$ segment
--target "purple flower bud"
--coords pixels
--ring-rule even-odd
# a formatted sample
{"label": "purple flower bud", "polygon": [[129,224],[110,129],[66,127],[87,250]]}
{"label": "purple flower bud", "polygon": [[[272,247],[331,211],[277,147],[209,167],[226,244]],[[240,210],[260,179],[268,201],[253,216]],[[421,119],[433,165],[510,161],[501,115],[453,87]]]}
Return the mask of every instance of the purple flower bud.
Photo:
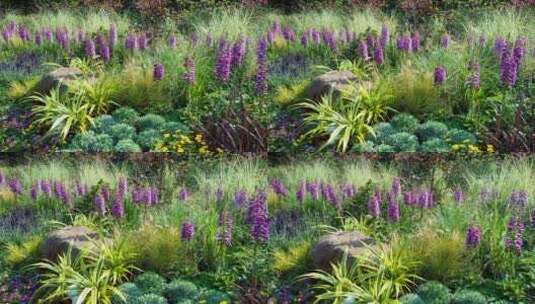
{"label": "purple flower bud", "polygon": [[177,44],[177,41],[176,36],[172,35],[170,35],[167,40],[167,43],[168,47],[173,48],[175,48]]}
{"label": "purple flower bud", "polygon": [[282,31],[283,37],[286,41],[290,42],[295,40],[295,34],[292,29],[287,26],[286,25]]}
{"label": "purple flower bud", "polygon": [[435,68],[434,73],[434,85],[438,86],[443,84],[446,78],[446,71],[444,67],[443,66],[439,66]]}
{"label": "purple flower bud", "polygon": [[355,186],[351,183],[347,182],[349,183],[345,183],[341,188],[343,196],[345,199],[349,199],[353,198],[356,194],[357,191],[356,190]]}
{"label": "purple flower bud", "polygon": [[256,53],[257,60],[256,65],[255,87],[257,94],[262,95],[267,92],[267,62],[266,60],[267,44],[266,40],[262,39],[258,42]]}
{"label": "purple flower bud", "polygon": [[387,44],[389,40],[389,36],[390,36],[388,27],[384,24],[383,23],[381,30],[381,32],[379,40],[379,44],[381,48],[384,48]]}
{"label": "purple flower bud", "polygon": [[110,200],[110,196],[109,189],[105,186],[104,185],[101,189],[101,194],[103,197],[105,201],[109,201]]}
{"label": "purple flower bud", "polygon": [[38,194],[38,186],[37,184],[33,184],[31,187],[30,192],[31,197],[34,202],[37,198]]}
{"label": "purple flower bud", "polygon": [[274,192],[280,197],[285,197],[288,195],[288,191],[282,182],[278,179],[275,179],[271,180],[270,184]]}
{"label": "purple flower bud", "polygon": [[245,40],[243,38],[239,38],[233,45],[232,50],[232,54],[231,65],[234,67],[239,67],[241,64],[243,60],[246,50]]}
{"label": "purple flower bud", "polygon": [[52,42],[52,32],[50,28],[46,28],[43,30],[43,34],[45,38],[48,42]]}
{"label": "purple flower bud", "polygon": [[216,235],[216,239],[220,242],[224,244],[225,246],[230,247],[232,244],[232,236],[233,222],[232,218],[223,212],[222,212],[219,217],[219,224],[218,231]]}
{"label": "purple flower bud", "polygon": [[131,50],[133,50],[137,48],[137,38],[132,34],[128,34],[125,40],[125,48]]}
{"label": "purple flower bud", "polygon": [[416,204],[418,199],[417,195],[416,195],[411,191],[406,191],[405,193],[404,191],[403,197],[405,205],[410,206],[412,206]]}
{"label": "purple flower bud", "polygon": [[146,34],[144,32],[137,37],[137,46],[139,49],[140,50],[146,50],[148,47],[148,39]]}
{"label": "purple flower bud", "polygon": [[153,80],[155,81],[159,81],[163,80],[164,76],[164,67],[162,64],[158,63],[155,63],[153,67]]}
{"label": "purple flower bud", "polygon": [[506,50],[502,55],[500,65],[500,79],[505,86],[512,87],[515,85],[517,78],[518,70],[518,66],[514,57]]}
{"label": "purple flower bud", "polygon": [[493,50],[494,54],[499,58],[502,58],[503,53],[507,50],[508,46],[506,40],[502,37],[497,37],[495,40]]}
{"label": "purple flower bud", "polygon": [[34,40],[36,45],[40,46],[42,43],[42,37],[41,33],[37,32],[35,35],[35,40]]}
{"label": "purple flower bud", "polygon": [[480,87],[480,67],[479,63],[475,61],[471,61],[469,65],[469,67],[472,72],[472,73],[469,77],[468,75],[467,84],[474,89],[478,90]]}
{"label": "purple flower bud", "polygon": [[94,58],[96,55],[96,50],[95,45],[92,40],[89,39],[84,42],[85,53],[88,58]]}
{"label": "purple flower bud", "polygon": [[368,214],[373,217],[377,219],[380,215],[380,202],[379,198],[375,195],[372,195],[369,200],[368,203]]}
{"label": "purple flower bud", "polygon": [[225,83],[229,81],[230,75],[232,55],[229,47],[224,47],[223,49],[218,52],[217,58],[214,72],[217,79]]}
{"label": "purple flower bud", "polygon": [[365,61],[368,60],[368,48],[367,44],[363,41],[362,40],[358,42],[357,51],[357,53],[358,57]]}
{"label": "purple flower bud", "polygon": [[301,44],[303,47],[307,47],[308,43],[308,34],[307,32],[303,32],[300,39]]}
{"label": "purple flower bud", "polygon": [[379,47],[378,47],[374,49],[374,60],[377,65],[382,65],[384,62],[384,56],[383,49]]}
{"label": "purple flower bud", "polygon": [[42,180],[41,182],[40,180],[40,188],[45,196],[48,197],[50,197],[51,193],[51,186],[50,182]]}
{"label": "purple flower bud", "polygon": [[247,200],[247,193],[243,190],[237,190],[234,194],[234,203],[237,208],[241,208]]}
{"label": "purple flower bud", "polygon": [[184,241],[191,241],[194,235],[194,224],[189,221],[187,221],[183,223],[181,229],[181,239]]}
{"label": "purple flower bud", "polygon": [[509,201],[509,205],[514,208],[521,208],[521,209],[527,206],[528,202],[528,195],[527,191],[523,190],[515,190],[510,194]]}
{"label": "purple flower bud", "polygon": [[111,211],[112,215],[116,218],[120,218],[124,217],[124,199],[118,195],[116,195],[114,199],[112,204]]}
{"label": "purple flower bud", "polygon": [[[400,211],[398,203],[395,200],[391,199],[390,201],[389,199],[388,210],[388,219],[393,222],[398,222],[400,219]],[[390,194],[390,195],[394,196],[391,194]]]}
{"label": "purple flower bud", "polygon": [[316,29],[312,29],[311,35],[312,37],[313,42],[316,44],[320,44],[321,42],[321,37],[320,33]]}
{"label": "purple flower bud", "polygon": [[182,201],[187,201],[190,195],[190,194],[187,188],[185,187],[183,187],[179,192],[179,199]]}
{"label": "purple flower bud", "polygon": [[457,205],[461,204],[463,201],[463,194],[462,189],[458,188],[456,188],[453,193],[453,198]]}
{"label": "purple flower bud", "polygon": [[126,178],[127,177],[120,177],[119,180],[117,188],[117,195],[118,195],[124,198],[128,190],[128,182]]}
{"label": "purple flower bud", "polygon": [[395,196],[399,195],[401,192],[401,181],[399,177],[394,177],[392,181],[391,190],[391,191],[394,195]]}
{"label": "purple flower bud", "polygon": [[101,59],[105,62],[108,62],[110,59],[111,58],[110,49],[108,45],[105,44],[101,46],[99,51]]}
{"label": "purple flower bud", "polygon": [[94,208],[97,213],[101,216],[104,216],[106,213],[106,207],[104,199],[101,194],[96,194],[94,202]]}
{"label": "purple flower bud", "polygon": [[472,225],[470,225],[467,230],[466,232],[465,243],[466,248],[473,248],[478,247],[481,241],[481,231],[479,227]]}
{"label": "purple flower bud", "polygon": [[440,43],[443,48],[446,49],[449,47],[450,41],[450,36],[448,34],[444,34],[441,38],[441,39]]}
{"label": "purple flower bud", "polygon": [[269,230],[269,219],[268,215],[266,199],[266,195],[264,191],[259,191],[253,200],[250,204],[248,212],[248,222],[250,226],[250,234],[253,241],[263,243],[268,241],[270,233]]}

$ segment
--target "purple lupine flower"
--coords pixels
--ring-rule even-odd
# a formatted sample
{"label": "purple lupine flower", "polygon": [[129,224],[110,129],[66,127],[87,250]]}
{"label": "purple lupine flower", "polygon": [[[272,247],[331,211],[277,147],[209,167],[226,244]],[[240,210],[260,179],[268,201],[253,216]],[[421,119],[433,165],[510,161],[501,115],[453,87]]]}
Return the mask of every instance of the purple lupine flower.
{"label": "purple lupine flower", "polygon": [[250,226],[250,235],[253,241],[258,242],[265,243],[269,238],[270,233],[269,228],[269,218],[267,208],[266,197],[266,193],[263,191],[258,191],[258,193],[250,204],[248,211],[248,222]]}
{"label": "purple lupine flower", "polygon": [[388,210],[388,219],[393,222],[398,222],[400,219],[400,210],[399,205],[396,200],[391,197],[393,197],[395,196],[391,193],[389,193],[389,195],[391,198],[389,199]]}
{"label": "purple lupine flower", "polygon": [[108,62],[110,59],[111,58],[110,49],[108,45],[105,44],[100,47],[99,52],[101,58],[104,62]]}
{"label": "purple lupine flower", "polygon": [[227,47],[227,43],[226,39],[224,35],[219,36],[218,45],[217,49],[218,53],[222,51]]}
{"label": "purple lupine flower", "polygon": [[144,33],[140,33],[142,34],[139,34],[136,40],[137,46],[138,49],[139,47],[139,50],[146,50],[148,47],[148,39],[146,34]]}
{"label": "purple lupine flower", "polygon": [[525,227],[523,223],[519,220],[513,217],[509,222],[507,228],[507,234],[506,238],[505,243],[506,248],[514,250],[517,255],[521,254],[523,247],[523,235]]}
{"label": "purple lupine flower", "polygon": [[422,208],[428,208],[432,207],[431,191],[424,190],[419,194],[418,201],[418,205]]}
{"label": "purple lupine flower", "polygon": [[308,43],[308,34],[306,31],[302,33],[300,40],[300,42],[303,47],[307,47]]}
{"label": "purple lupine flower", "polygon": [[96,50],[94,42],[90,39],[87,39],[84,43],[84,47],[86,56],[90,58],[94,58],[96,55]]}
{"label": "purple lupine flower", "polygon": [[162,64],[158,63],[155,63],[153,67],[153,80],[155,81],[159,81],[163,80],[164,76],[164,67]]}
{"label": "purple lupine flower", "polygon": [[48,42],[51,42],[52,40],[52,32],[50,28],[45,28],[43,31],[43,35]]}
{"label": "purple lupine flower", "polygon": [[324,187],[322,187],[322,190],[324,197],[325,200],[336,208],[338,209],[342,206],[340,206],[340,202],[337,196],[333,186],[330,184],[324,184]]}
{"label": "purple lupine flower", "polygon": [[191,241],[194,235],[194,232],[195,228],[193,223],[189,221],[184,221],[186,222],[182,223],[181,230],[181,239],[184,241]]}
{"label": "purple lupine flower", "polygon": [[50,182],[43,180],[41,181],[40,182],[40,188],[43,193],[46,197],[50,197],[51,193],[51,187]]}
{"label": "purple lupine flower", "polygon": [[243,60],[246,50],[245,40],[242,38],[240,38],[233,44],[232,49],[232,53],[231,64],[234,68],[240,66]]}
{"label": "purple lupine flower", "polygon": [[223,49],[218,52],[217,58],[214,72],[217,79],[225,83],[229,81],[230,75],[232,55],[229,47],[224,47]]}
{"label": "purple lupine flower", "polygon": [[527,206],[528,200],[528,195],[527,191],[523,190],[515,190],[510,194],[509,201],[510,206],[515,207],[523,208]]}
{"label": "purple lupine flower", "polygon": [[3,29],[2,32],[2,36],[5,42],[9,42],[10,41],[12,36],[12,32],[6,29]]}
{"label": "purple lupine flower", "polygon": [[415,205],[417,201],[418,197],[411,191],[407,191],[403,193],[403,198],[405,205],[410,206]]}
{"label": "purple lupine flower", "polygon": [[315,29],[312,29],[311,35],[312,39],[312,41],[316,44],[320,44],[321,42],[321,37],[320,32]]}
{"label": "purple lupine flower", "polygon": [[379,39],[379,44],[381,48],[384,48],[387,44],[389,40],[389,36],[390,36],[388,27],[384,24],[383,24],[381,29],[381,33]]}
{"label": "purple lupine flower", "polygon": [[132,34],[128,34],[126,38],[125,39],[125,48],[131,50],[133,50],[137,48],[137,40],[136,36]]}
{"label": "purple lupine flower", "polygon": [[493,49],[494,54],[499,58],[502,58],[503,53],[508,49],[508,46],[506,40],[502,37],[497,37],[495,40],[494,44]]}
{"label": "purple lupine flower", "polygon": [[37,199],[38,193],[38,186],[36,183],[32,185],[30,189],[30,194],[33,201],[35,201]]}
{"label": "purple lupine flower", "polygon": [[303,203],[306,192],[306,183],[307,182],[301,181],[296,192],[296,198],[298,202]]}
{"label": "purple lupine flower", "polygon": [[378,47],[374,49],[374,60],[377,65],[382,65],[384,62],[384,56],[383,49],[379,47]]}
{"label": "purple lupine flower", "polygon": [[337,46],[336,39],[331,31],[325,31],[323,34],[323,39],[325,44],[334,52],[336,52]]}
{"label": "purple lupine flower", "polygon": [[119,179],[117,188],[117,192],[121,197],[125,197],[127,192],[128,192],[128,182],[126,177],[122,176]]}
{"label": "purple lupine flower", "polygon": [[196,78],[196,71],[195,62],[191,56],[187,56],[185,60],[184,65],[185,71],[183,77],[184,81],[188,84],[191,85],[195,84]]}
{"label": "purple lupine flower", "polygon": [[284,184],[283,184],[281,180],[277,179],[272,179],[270,183],[270,185],[274,192],[280,197],[285,197],[288,195],[288,191]]}
{"label": "purple lupine flower", "polygon": [[113,201],[111,208],[111,214],[116,218],[120,218],[124,217],[124,198],[118,195],[116,195]]}
{"label": "purple lupine flower", "polygon": [[271,44],[273,43],[275,38],[274,37],[274,33],[272,31],[268,31],[266,37],[267,43]]}
{"label": "purple lupine flower", "polygon": [[480,64],[476,61],[472,61],[469,63],[469,67],[472,72],[472,74],[468,77],[467,82],[472,88],[478,90],[480,87]]}
{"label": "purple lupine flower", "polygon": [[280,289],[278,299],[281,304],[290,304],[291,302],[291,295],[289,287],[286,286]]}
{"label": "purple lupine flower", "polygon": [[443,66],[439,66],[435,68],[434,73],[434,85],[438,86],[443,84],[445,80],[447,75],[446,70]]}
{"label": "purple lupine flower", "polygon": [[391,190],[391,191],[394,195],[396,198],[401,192],[401,181],[399,177],[394,177],[392,181]]}
{"label": "purple lupine flower", "polygon": [[97,213],[101,216],[104,216],[106,213],[106,205],[104,199],[101,194],[96,194],[94,202],[94,208]]}
{"label": "purple lupine flower", "polygon": [[157,188],[155,187],[149,187],[149,193],[148,193],[150,198],[151,204],[158,204],[159,202],[159,192]]}
{"label": "purple lupine flower", "polygon": [[115,24],[111,24],[109,29],[108,36],[108,41],[111,48],[116,44],[118,37],[117,28]]}
{"label": "purple lupine flower", "polygon": [[234,203],[237,208],[241,208],[247,200],[247,193],[243,190],[236,190],[234,194]]}
{"label": "purple lupine flower", "polygon": [[398,50],[405,52],[411,52],[412,46],[412,42],[410,36],[406,35],[402,35],[404,36],[399,36],[396,41],[396,43]]}
{"label": "purple lupine flower", "polygon": [[512,87],[515,85],[517,78],[518,70],[518,66],[513,56],[512,56],[507,50],[503,52],[500,64],[500,79],[505,86]]}
{"label": "purple lupine flower", "polygon": [[257,94],[261,95],[267,93],[267,60],[266,56],[267,48],[267,43],[265,39],[261,39],[258,43],[256,51],[256,55],[257,59],[256,66],[255,87]]}
{"label": "purple lupine flower", "polygon": [[453,198],[454,200],[457,205],[461,204],[463,201],[463,192],[461,188],[456,188],[453,192]]}
{"label": "purple lupine flower", "polygon": [[170,35],[167,40],[167,43],[168,47],[173,48],[175,48],[177,44],[177,40],[176,36],[172,35]]}
{"label": "purple lupine flower", "polygon": [[282,29],[282,34],[284,39],[289,42],[295,40],[295,34],[292,29],[288,26],[285,26],[283,30]]}
{"label": "purple lupine flower", "polygon": [[108,187],[104,186],[101,189],[101,193],[104,199],[104,200],[108,202],[110,199],[110,193]]}
{"label": "purple lupine flower", "polygon": [[466,232],[465,243],[465,247],[468,248],[473,248],[478,247],[481,241],[481,232],[480,228],[476,226],[471,224],[468,228]]}
{"label": "purple lupine flower", "polygon": [[376,40],[372,33],[368,33],[367,38],[366,36],[366,41],[368,49],[374,49],[376,46]]}
{"label": "purple lupine flower", "polygon": [[377,219],[380,215],[380,202],[379,198],[375,195],[372,195],[369,200],[368,203],[367,208],[368,206],[368,214],[373,217]]}
{"label": "purple lupine flower", "polygon": [[513,50],[513,57],[517,66],[520,66],[522,60],[524,56],[525,52],[526,39],[524,38],[520,38],[516,40]]}
{"label": "purple lupine flower", "polygon": [[368,47],[366,43],[364,41],[360,40],[358,43],[357,49],[357,53],[358,57],[365,61],[368,60]]}
{"label": "purple lupine flower", "polygon": [[314,200],[318,200],[320,192],[319,191],[319,184],[316,182],[307,182],[307,190],[310,194],[313,199]]}
{"label": "purple lupine flower", "polygon": [[420,35],[418,31],[417,31],[413,33],[411,39],[411,47],[413,52],[418,52],[420,49]]}
{"label": "purple lupine flower", "polygon": [[357,192],[355,187],[352,183],[348,182],[341,187],[341,188],[343,196],[345,199],[349,199],[353,198],[356,194],[356,192]]}
{"label": "purple lupine flower", "polygon": [[98,48],[101,48],[104,44],[105,46],[104,38],[101,36],[103,35],[97,34],[95,38],[95,43]]}
{"label": "purple lupine flower", "polygon": [[449,47],[450,41],[450,36],[448,34],[444,34],[441,38],[440,43],[443,48],[446,49]]}
{"label": "purple lupine flower", "polygon": [[190,195],[189,190],[185,187],[183,187],[179,192],[179,199],[182,201],[187,201]]}
{"label": "purple lupine flower", "polygon": [[29,34],[29,32],[27,28],[23,26],[20,26],[18,29],[17,33],[20,39],[24,41],[28,41],[30,39]]}

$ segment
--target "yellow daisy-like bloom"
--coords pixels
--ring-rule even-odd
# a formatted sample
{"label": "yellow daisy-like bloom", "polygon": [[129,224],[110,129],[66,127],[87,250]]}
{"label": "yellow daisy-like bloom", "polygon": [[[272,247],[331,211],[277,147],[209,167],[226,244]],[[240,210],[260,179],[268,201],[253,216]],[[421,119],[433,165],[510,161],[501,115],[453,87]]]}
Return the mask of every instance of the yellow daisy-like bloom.
{"label": "yellow daisy-like bloom", "polygon": [[479,149],[480,148],[474,145],[469,145],[469,152],[472,153],[479,153],[482,151]]}
{"label": "yellow daisy-like bloom", "polygon": [[461,149],[462,147],[462,145],[456,144],[455,143],[452,147],[453,152],[454,151],[457,151]]}
{"label": "yellow daisy-like bloom", "polygon": [[195,137],[195,141],[199,143],[201,143],[203,140],[203,135],[201,134],[197,134]]}
{"label": "yellow daisy-like bloom", "polygon": [[172,134],[166,133],[164,134],[164,138],[169,138],[171,135]]}
{"label": "yellow daisy-like bloom", "polygon": [[487,152],[490,153],[494,153],[496,152],[495,147],[491,144],[489,144],[485,147],[487,148]]}

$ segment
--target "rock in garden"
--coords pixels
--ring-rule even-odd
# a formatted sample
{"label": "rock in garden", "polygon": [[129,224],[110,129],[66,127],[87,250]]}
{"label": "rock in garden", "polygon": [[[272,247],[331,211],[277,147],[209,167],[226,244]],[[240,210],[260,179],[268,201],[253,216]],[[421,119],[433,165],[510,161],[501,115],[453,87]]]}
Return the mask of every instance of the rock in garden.
{"label": "rock in garden", "polygon": [[330,71],[313,79],[312,81],[305,91],[305,96],[310,99],[316,100],[323,95],[328,93],[332,89],[334,93],[338,93],[342,90],[344,86],[358,81],[357,77],[349,71]]}
{"label": "rock in garden", "polygon": [[82,71],[77,68],[73,68],[61,67],[43,76],[36,86],[36,91],[40,93],[45,94],[49,93],[53,89],[59,87],[62,91],[67,89],[69,81],[73,80],[82,75]]}
{"label": "rock in garden", "polygon": [[72,253],[75,254],[79,253],[83,249],[89,249],[95,245],[93,241],[99,239],[98,234],[86,227],[80,226],[67,226],[61,229],[53,231],[45,237],[39,249],[39,251],[43,257],[54,261],[60,254],[66,253],[70,245],[72,248]]}
{"label": "rock in garden", "polygon": [[327,271],[331,269],[331,263],[335,263],[341,259],[347,250],[348,256],[348,260],[352,260],[364,254],[368,251],[368,246],[374,245],[374,240],[367,236],[359,232],[337,232],[321,237],[317,244],[313,248],[311,252],[312,259],[314,266]]}

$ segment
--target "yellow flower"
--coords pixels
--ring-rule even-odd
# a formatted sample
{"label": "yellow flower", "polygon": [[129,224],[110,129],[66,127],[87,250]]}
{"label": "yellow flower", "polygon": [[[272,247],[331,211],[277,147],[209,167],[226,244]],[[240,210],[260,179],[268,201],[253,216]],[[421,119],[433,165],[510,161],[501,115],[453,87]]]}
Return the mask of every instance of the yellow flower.
{"label": "yellow flower", "polygon": [[488,144],[487,147],[487,152],[490,153],[494,153],[496,151],[494,146],[492,144]]}
{"label": "yellow flower", "polygon": [[171,135],[172,134],[166,133],[164,134],[164,138],[169,138]]}
{"label": "yellow flower", "polygon": [[201,143],[203,140],[203,135],[201,134],[197,134],[195,137],[195,141],[199,143]]}
{"label": "yellow flower", "polygon": [[219,154],[223,154],[224,152],[224,150],[220,148],[216,148],[216,150]]}
{"label": "yellow flower", "polygon": [[461,149],[462,147],[462,145],[456,144],[455,143],[452,147],[452,150],[457,151]]}

